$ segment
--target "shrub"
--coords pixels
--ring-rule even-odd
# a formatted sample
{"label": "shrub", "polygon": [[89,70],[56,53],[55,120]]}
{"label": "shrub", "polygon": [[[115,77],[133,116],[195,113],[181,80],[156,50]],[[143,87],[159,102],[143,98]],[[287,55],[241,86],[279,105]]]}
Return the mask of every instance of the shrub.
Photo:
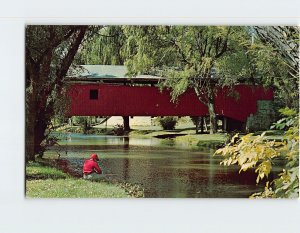
{"label": "shrub", "polygon": [[[266,132],[263,133],[257,136],[250,134],[241,137],[237,134],[231,138],[231,141],[223,148],[219,149],[214,153],[225,157],[221,163],[221,164],[229,166],[237,163],[240,167],[240,172],[248,170],[250,168],[254,168],[257,175],[256,183],[260,183],[263,179],[266,180],[265,189],[261,192],[255,193],[251,195],[251,198],[299,198],[299,118],[297,112],[286,108],[280,112],[286,117],[275,124],[275,128],[286,129],[282,140],[278,142],[278,141],[269,139],[265,136]],[[272,170],[275,159],[279,159],[283,162],[282,171],[277,178],[273,179],[268,177]]]}
{"label": "shrub", "polygon": [[85,121],[85,117],[79,116],[74,116],[76,117],[72,117],[72,122],[73,120],[74,125],[83,125]]}
{"label": "shrub", "polygon": [[124,135],[125,131],[124,126],[119,124],[117,124],[116,126],[115,124],[113,131],[112,129],[113,134],[119,136]]}
{"label": "shrub", "polygon": [[175,126],[178,120],[176,117],[175,117],[167,116],[169,117],[159,118],[159,122],[163,129],[166,130],[171,130],[175,129]]}

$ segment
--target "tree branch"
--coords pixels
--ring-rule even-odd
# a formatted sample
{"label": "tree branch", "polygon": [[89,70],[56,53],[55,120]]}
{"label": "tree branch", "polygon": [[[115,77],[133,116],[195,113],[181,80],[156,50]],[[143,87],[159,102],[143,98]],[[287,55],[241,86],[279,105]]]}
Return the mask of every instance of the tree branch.
{"label": "tree branch", "polygon": [[75,56],[80,45],[83,39],[88,28],[88,26],[82,26],[78,29],[79,31],[77,37],[75,38],[73,43],[72,43],[68,52],[64,58],[63,58],[61,63],[59,67],[56,72],[58,84],[61,85],[62,80],[66,74],[70,66],[73,61],[74,57]]}

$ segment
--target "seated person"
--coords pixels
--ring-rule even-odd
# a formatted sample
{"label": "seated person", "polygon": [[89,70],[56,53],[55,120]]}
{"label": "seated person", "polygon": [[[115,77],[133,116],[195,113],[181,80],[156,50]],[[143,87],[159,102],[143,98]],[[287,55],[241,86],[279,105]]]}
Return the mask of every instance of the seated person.
{"label": "seated person", "polygon": [[91,154],[89,159],[87,160],[85,160],[83,167],[83,178],[86,179],[96,179],[104,177],[102,171],[97,162],[99,159],[97,155],[98,154]]}

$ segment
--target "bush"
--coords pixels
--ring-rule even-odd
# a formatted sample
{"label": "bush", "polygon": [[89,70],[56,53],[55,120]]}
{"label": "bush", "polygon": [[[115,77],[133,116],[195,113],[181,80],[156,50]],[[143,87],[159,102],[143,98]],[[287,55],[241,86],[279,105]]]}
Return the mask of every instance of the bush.
{"label": "bush", "polygon": [[159,122],[163,129],[166,130],[171,130],[175,129],[175,126],[178,120],[176,117],[175,117],[167,116],[169,117],[159,118]]}
{"label": "bush", "polygon": [[86,119],[84,118],[86,117],[78,116],[74,116],[76,117],[72,117],[72,122],[73,120],[74,125],[83,125]]}
{"label": "bush", "polygon": [[112,131],[114,135],[120,136],[124,135],[125,131],[124,126],[119,124],[115,125],[113,130]]}
{"label": "bush", "polygon": [[[285,118],[284,118],[275,124],[275,128],[286,129],[286,130],[281,141],[271,140],[265,136],[266,132],[264,132],[260,135],[256,136],[249,134],[241,137],[237,134],[231,138],[231,141],[223,149],[219,149],[214,153],[225,157],[221,164],[229,166],[237,163],[240,167],[240,173],[254,167],[257,174],[256,182],[266,181],[265,189],[260,192],[252,194],[250,198],[299,198],[299,118],[297,112],[287,108],[280,111]],[[279,159],[283,162],[282,171],[275,179],[268,177],[272,170],[275,159]]]}

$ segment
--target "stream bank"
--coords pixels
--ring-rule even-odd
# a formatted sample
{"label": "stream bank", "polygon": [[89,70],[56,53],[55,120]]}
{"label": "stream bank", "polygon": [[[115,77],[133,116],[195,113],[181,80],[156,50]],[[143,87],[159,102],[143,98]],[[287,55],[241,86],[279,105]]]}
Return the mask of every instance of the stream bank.
{"label": "stream bank", "polygon": [[69,161],[65,159],[38,159],[38,162],[30,163],[26,164],[26,197],[33,198],[120,198],[120,197],[124,198],[133,197],[137,198],[144,197],[144,189],[138,185],[121,182],[115,179],[107,179],[100,181],[91,181],[82,179],[82,175],[76,170],[72,169],[72,166],[69,166]]}

